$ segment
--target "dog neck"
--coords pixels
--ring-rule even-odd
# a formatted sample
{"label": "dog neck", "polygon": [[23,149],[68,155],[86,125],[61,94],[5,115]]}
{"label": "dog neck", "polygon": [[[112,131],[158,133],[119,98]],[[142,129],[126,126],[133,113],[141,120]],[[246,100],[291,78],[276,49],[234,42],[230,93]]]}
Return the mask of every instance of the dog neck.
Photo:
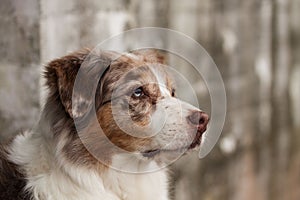
{"label": "dog neck", "polygon": [[[26,190],[31,193],[34,200],[48,200],[52,199],[69,200],[77,200],[82,199],[91,200],[102,199],[119,200],[156,199],[167,200],[167,179],[166,172],[163,170],[151,173],[141,174],[130,174],[123,172],[117,171],[108,167],[97,170],[82,165],[80,166],[70,162],[66,159],[60,151],[67,142],[64,138],[68,137],[68,132],[62,132],[59,142],[52,137],[48,133],[26,132],[15,138],[11,146],[9,159],[21,167],[28,179],[26,186]],[[145,163],[132,162],[132,159],[128,160],[117,156],[114,160],[124,164],[129,163],[132,167],[136,167],[136,170],[148,167]],[[148,164],[154,165],[153,161]]]}

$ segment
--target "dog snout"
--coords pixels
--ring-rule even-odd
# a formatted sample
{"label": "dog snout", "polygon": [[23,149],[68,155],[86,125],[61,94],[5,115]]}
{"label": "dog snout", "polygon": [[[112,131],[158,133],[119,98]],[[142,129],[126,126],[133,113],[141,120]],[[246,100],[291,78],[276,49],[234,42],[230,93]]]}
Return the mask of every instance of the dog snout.
{"label": "dog snout", "polygon": [[206,128],[207,125],[209,121],[209,115],[202,111],[194,111],[187,117],[189,122],[201,129]]}

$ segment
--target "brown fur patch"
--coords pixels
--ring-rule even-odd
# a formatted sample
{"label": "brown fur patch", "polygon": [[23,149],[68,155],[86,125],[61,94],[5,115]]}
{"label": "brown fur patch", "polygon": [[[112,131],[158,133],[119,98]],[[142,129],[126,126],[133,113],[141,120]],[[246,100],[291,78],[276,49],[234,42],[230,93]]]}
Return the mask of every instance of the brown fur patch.
{"label": "brown fur patch", "polygon": [[52,61],[45,67],[45,71],[44,76],[46,79],[46,85],[49,89],[50,93],[48,97],[47,101],[52,101],[51,97],[58,97],[60,102],[64,107],[66,112],[71,115],[72,105],[71,98],[72,100],[72,94],[74,82],[78,71],[82,63],[90,51],[86,49],[66,56]]}
{"label": "brown fur patch", "polygon": [[142,50],[138,50],[132,51],[132,53],[140,57],[143,62],[151,63],[155,63],[166,64],[167,60],[166,55],[164,52],[158,50],[150,49],[146,49]]}
{"label": "brown fur patch", "polygon": [[121,130],[120,129],[113,119],[111,108],[112,107],[108,104],[104,106],[99,110],[98,115],[98,119],[101,127],[108,138],[112,143],[120,148],[130,152],[133,152],[139,149],[141,149],[141,147],[149,145],[149,139],[138,138],[134,137],[127,133],[125,133]]}

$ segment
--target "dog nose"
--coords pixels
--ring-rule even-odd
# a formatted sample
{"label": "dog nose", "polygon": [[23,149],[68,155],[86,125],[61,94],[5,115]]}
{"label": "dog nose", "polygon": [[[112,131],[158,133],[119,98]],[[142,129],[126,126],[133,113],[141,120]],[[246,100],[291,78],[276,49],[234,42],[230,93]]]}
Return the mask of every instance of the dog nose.
{"label": "dog nose", "polygon": [[205,112],[199,111],[193,111],[191,115],[188,116],[188,120],[194,125],[196,125],[200,127],[206,127],[209,121],[209,117]]}

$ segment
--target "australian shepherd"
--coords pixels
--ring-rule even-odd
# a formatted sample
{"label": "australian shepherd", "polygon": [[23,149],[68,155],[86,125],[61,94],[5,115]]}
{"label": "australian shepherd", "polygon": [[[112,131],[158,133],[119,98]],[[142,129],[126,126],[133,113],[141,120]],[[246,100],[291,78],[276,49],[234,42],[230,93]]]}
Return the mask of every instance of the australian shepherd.
{"label": "australian shepherd", "polygon": [[110,200],[168,200],[168,179],[167,172],[165,167],[181,155],[200,146],[202,135],[206,130],[209,119],[208,115],[190,104],[177,99],[175,85],[171,75],[168,71],[162,54],[156,51],[142,50],[120,55],[114,52],[82,50],[55,60],[45,66],[44,74],[46,91],[45,102],[37,126],[30,131],[26,131],[18,135],[7,144],[0,147],[0,199],[7,200]]}

